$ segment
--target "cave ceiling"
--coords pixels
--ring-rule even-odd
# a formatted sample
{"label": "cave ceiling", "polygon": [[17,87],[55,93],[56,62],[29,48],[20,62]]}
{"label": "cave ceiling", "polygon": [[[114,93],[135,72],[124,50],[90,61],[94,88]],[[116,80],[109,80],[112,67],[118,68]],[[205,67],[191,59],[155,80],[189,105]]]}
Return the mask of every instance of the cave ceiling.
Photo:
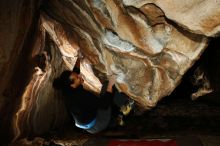
{"label": "cave ceiling", "polygon": [[31,0],[9,0],[6,2],[1,2],[0,29],[1,33],[0,44],[1,48],[0,53],[0,73],[1,77],[0,88],[0,104],[1,114],[5,117],[4,122],[11,119],[11,131],[15,138],[26,132],[40,134],[47,132],[47,130],[63,123],[66,115],[63,102],[59,95],[52,87],[53,80],[64,70],[71,70],[75,65],[77,59],[81,58],[81,72],[85,81],[85,86],[90,90],[97,93],[100,92],[102,86],[101,81],[106,80],[109,75],[115,74],[117,78],[116,87],[131,97],[144,110],[150,109],[155,106],[160,99],[171,94],[174,89],[179,85],[183,76],[186,72],[200,57],[206,48],[211,37],[217,37],[220,31],[220,0],[196,0],[192,1],[188,0],[184,1],[176,0],[118,0],[49,0],[45,1]]}

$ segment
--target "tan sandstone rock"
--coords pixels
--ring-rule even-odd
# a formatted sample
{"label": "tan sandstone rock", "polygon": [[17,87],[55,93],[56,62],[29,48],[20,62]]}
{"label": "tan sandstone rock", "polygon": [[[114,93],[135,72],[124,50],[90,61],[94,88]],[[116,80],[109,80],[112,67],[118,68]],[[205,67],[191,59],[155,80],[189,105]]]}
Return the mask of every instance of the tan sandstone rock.
{"label": "tan sandstone rock", "polygon": [[53,80],[64,70],[71,70],[75,65],[77,59],[81,58],[81,71],[85,80],[85,86],[90,90],[99,94],[102,85],[101,82],[107,80],[108,76],[114,74],[117,76],[117,88],[128,95],[144,110],[154,107],[160,99],[171,94],[181,81],[182,77],[189,68],[198,60],[208,44],[209,36],[215,37],[219,34],[220,14],[220,0],[188,0],[184,1],[176,0],[50,0],[44,1],[39,5],[40,1],[16,0],[7,2],[1,2],[0,16],[1,20],[0,27],[1,34],[0,43],[0,73],[1,77],[0,88],[0,111],[3,118],[1,127],[5,129],[10,126],[9,132],[14,139],[26,134],[42,134],[65,123],[66,113],[62,98],[52,87]]}

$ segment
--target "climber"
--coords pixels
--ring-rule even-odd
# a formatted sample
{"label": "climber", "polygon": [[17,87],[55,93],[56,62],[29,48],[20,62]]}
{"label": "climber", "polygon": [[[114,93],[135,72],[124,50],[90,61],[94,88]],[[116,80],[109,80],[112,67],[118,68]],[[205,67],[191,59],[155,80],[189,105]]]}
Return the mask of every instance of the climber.
{"label": "climber", "polygon": [[[90,133],[94,134],[104,130],[108,127],[110,123],[114,125],[115,120],[113,114],[113,105],[117,105],[118,107],[124,105],[128,105],[129,100],[128,96],[123,93],[117,91],[114,85],[116,80],[114,75],[109,77],[109,81],[103,84],[101,92],[99,96],[97,96],[88,91],[85,90],[82,85],[84,80],[83,79],[78,68],[75,67],[73,71],[64,71],[59,77],[55,79],[53,85],[55,89],[60,89],[63,94],[65,98],[65,103],[68,111],[72,117],[75,122],[76,127],[83,129]],[[130,111],[131,108],[127,108],[127,111]],[[121,114],[118,116],[122,118]]]}

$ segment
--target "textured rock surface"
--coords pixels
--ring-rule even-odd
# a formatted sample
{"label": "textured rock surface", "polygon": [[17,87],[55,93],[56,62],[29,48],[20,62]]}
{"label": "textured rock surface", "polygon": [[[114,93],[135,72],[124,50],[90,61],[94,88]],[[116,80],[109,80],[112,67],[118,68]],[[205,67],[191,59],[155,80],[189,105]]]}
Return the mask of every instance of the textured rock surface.
{"label": "textured rock surface", "polygon": [[10,138],[18,138],[23,135],[42,134],[65,123],[66,117],[66,113],[62,99],[59,94],[52,87],[53,79],[59,75],[63,70],[67,69],[71,70],[74,66],[78,56],[81,56],[81,71],[86,82],[85,84],[88,89],[97,93],[101,90],[101,81],[106,80],[108,75],[115,74],[117,77],[117,88],[130,96],[141,108],[145,110],[155,106],[160,99],[170,94],[180,82],[183,75],[194,63],[200,56],[205,49],[208,43],[208,36],[216,36],[219,32],[219,20],[220,12],[218,0],[212,2],[208,0],[183,1],[173,0],[166,1],[152,0],[55,0],[42,1],[40,8],[40,1],[34,0],[18,0],[12,1],[10,0],[6,2],[1,2],[0,17],[0,28],[1,33],[0,44],[1,48],[0,53],[0,73],[1,77],[0,88],[0,109],[2,120],[1,128],[4,131],[9,131]]}
{"label": "textured rock surface", "polygon": [[[152,4],[146,4],[138,9],[131,7],[125,7],[121,1],[114,0],[98,1],[64,1],[54,0],[48,2],[46,12],[50,17],[55,18],[62,24],[62,26],[56,21],[49,21],[58,27],[50,27],[45,19],[43,19],[44,27],[49,33],[59,47],[58,37],[63,38],[65,37],[58,35],[55,38],[55,33],[51,33],[51,30],[57,34],[62,34],[63,30],[66,29],[65,33],[69,33],[67,40],[74,43],[69,43],[74,48],[80,50],[84,57],[90,61],[94,68],[106,75],[117,74],[117,87],[128,94],[144,108],[154,107],[159,99],[171,93],[178,84],[182,76],[201,54],[207,44],[207,37],[186,31],[166,20],[164,14],[159,8]],[[60,48],[62,49],[63,44]]]}
{"label": "textured rock surface", "polygon": [[139,8],[146,4],[151,3],[155,4],[157,6],[164,12],[167,18],[172,20],[181,26],[187,29],[192,32],[205,35],[208,36],[214,36],[219,34],[220,26],[220,19],[219,21],[220,13],[220,0],[215,0],[211,1],[207,0],[192,0],[194,1],[187,0],[183,1],[177,0],[169,0],[165,1],[157,0],[123,0],[124,4],[130,6],[130,5]]}
{"label": "textured rock surface", "polygon": [[0,134],[1,138],[1,142],[4,140],[11,139],[16,132],[15,128],[13,123],[16,111],[20,109],[20,107],[22,111],[25,111],[21,105],[21,95],[31,72],[33,67],[34,63],[31,56],[31,52],[34,48],[33,46],[33,42],[37,41],[33,31],[37,29],[38,18],[39,18],[36,12],[39,7],[39,1],[35,0],[22,0],[14,1],[11,0],[7,1],[1,1],[0,4],[0,48],[0,77],[1,75],[0,84],[0,112],[1,122],[0,127],[1,131]]}

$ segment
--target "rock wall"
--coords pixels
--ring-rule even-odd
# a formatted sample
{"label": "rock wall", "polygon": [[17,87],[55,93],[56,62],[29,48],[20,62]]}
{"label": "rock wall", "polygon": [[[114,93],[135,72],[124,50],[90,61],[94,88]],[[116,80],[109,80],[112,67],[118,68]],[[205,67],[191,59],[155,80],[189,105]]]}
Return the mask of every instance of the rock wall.
{"label": "rock wall", "polygon": [[[142,107],[146,109],[155,106],[158,100],[163,97],[170,94],[179,83],[182,76],[192,65],[199,57],[207,45],[208,38],[204,35],[193,33],[183,29],[175,23],[165,17],[164,13],[157,5],[150,3],[135,4],[116,0],[104,1],[48,1],[43,17],[44,27],[49,33],[58,46],[60,46],[61,50],[66,50],[64,45],[56,40],[66,40],[61,34],[65,31],[69,46],[80,50],[84,57],[90,61],[93,68],[106,75],[117,74],[117,87],[124,92],[131,96]],[[51,20],[44,15],[48,15],[55,20]],[[47,23],[53,24],[54,26],[47,25]],[[99,78],[98,73],[96,76]],[[67,51],[68,46],[66,46]]]}
{"label": "rock wall", "polygon": [[182,77],[191,66],[198,60],[208,44],[209,38],[218,36],[220,29],[219,25],[220,23],[220,0],[213,1],[208,0],[183,1],[175,0],[170,1],[148,0],[58,0],[36,1],[16,0],[12,1],[8,0],[7,2],[1,2],[0,16],[1,20],[0,26],[1,30],[0,47],[1,45],[0,70],[1,79],[0,86],[0,112],[2,119],[1,129],[7,133],[5,139],[12,140],[28,135],[40,135],[65,123],[67,117],[62,98],[52,87],[53,79],[59,75],[63,70],[67,69],[71,70],[75,65],[77,58],[81,59],[81,69],[87,88],[92,91],[98,93],[102,85],[100,81],[106,80],[109,75],[114,74],[117,76],[117,88],[125,93],[135,100],[139,107],[145,110],[154,107],[160,99],[172,93],[181,81]]}
{"label": "rock wall", "polygon": [[36,32],[38,24],[39,15],[37,13],[39,6],[39,1],[35,0],[19,0],[15,1],[9,0],[7,1],[1,1],[0,4],[0,47],[1,45],[0,54],[0,77],[1,75],[0,84],[0,112],[1,122],[0,127],[1,131],[0,134],[1,138],[1,142],[6,141],[13,138],[15,131],[14,122],[13,118],[15,117],[17,111],[21,108],[23,108],[21,105],[21,94],[23,94],[24,88],[28,84],[27,80],[28,80],[34,65],[32,58],[30,54],[34,48],[33,44],[36,42]]}

